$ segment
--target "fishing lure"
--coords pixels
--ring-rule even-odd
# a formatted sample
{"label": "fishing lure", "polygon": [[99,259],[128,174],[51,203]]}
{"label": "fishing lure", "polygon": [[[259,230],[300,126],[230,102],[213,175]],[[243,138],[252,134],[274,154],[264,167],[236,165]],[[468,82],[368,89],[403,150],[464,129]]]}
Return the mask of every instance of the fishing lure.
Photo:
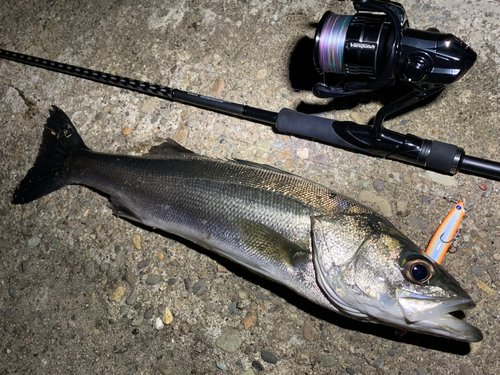
{"label": "fishing lure", "polygon": [[463,217],[470,208],[464,208],[465,201],[460,201],[452,209],[440,225],[432,238],[426,250],[426,254],[439,264],[441,264],[446,253],[454,240],[458,237],[459,233],[458,227]]}

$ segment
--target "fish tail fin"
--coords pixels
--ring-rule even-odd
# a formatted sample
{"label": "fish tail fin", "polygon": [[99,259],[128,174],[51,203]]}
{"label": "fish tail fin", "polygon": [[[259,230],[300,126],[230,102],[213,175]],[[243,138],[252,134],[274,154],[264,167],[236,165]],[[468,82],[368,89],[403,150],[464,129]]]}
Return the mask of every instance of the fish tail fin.
{"label": "fish tail fin", "polygon": [[61,188],[70,183],[69,178],[72,159],[83,149],[88,149],[85,145],[71,121],[63,111],[55,106],[50,109],[50,115],[44,126],[42,142],[40,148],[39,153],[33,166],[14,192],[12,204],[22,204],[31,202]]}

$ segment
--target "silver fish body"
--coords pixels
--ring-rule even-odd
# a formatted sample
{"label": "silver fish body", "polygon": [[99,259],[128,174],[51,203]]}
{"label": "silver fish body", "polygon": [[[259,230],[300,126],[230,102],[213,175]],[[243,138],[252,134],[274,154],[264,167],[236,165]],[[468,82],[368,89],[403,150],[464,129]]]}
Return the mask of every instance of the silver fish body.
{"label": "silver fish body", "polygon": [[83,184],[109,194],[114,212],[120,216],[185,238],[232,260],[259,274],[284,285],[321,306],[356,319],[396,326],[403,329],[449,337],[466,341],[478,341],[483,337],[478,329],[453,316],[449,312],[475,307],[470,297],[446,271],[427,257],[389,222],[367,208],[320,185],[291,174],[270,167],[242,161],[223,161],[195,154],[172,141],[156,147],[144,157],[96,153],[86,147],[69,119],[61,110],[54,107],[46,125],[39,157],[14,194],[14,203],[27,203],[68,184]]}

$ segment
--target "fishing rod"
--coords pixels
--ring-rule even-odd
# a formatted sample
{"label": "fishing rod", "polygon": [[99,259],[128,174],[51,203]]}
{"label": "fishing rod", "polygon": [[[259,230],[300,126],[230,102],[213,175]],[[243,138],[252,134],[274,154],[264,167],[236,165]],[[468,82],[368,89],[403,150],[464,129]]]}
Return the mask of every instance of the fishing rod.
{"label": "fishing rod", "polygon": [[392,103],[386,105],[378,111],[372,125],[363,125],[350,121],[338,121],[302,113],[286,108],[274,112],[193,93],[24,54],[0,49],[1,58],[157,97],[215,111],[272,126],[277,132],[315,140],[333,146],[368,155],[400,161],[445,174],[453,175],[460,171],[480,175],[494,179],[500,179],[500,163],[467,155],[462,148],[452,144],[426,139],[410,134],[403,134],[383,128],[383,122],[387,116],[430,97],[437,95],[449,84],[460,78],[471,68],[477,57],[476,53],[457,37],[431,29],[424,31],[410,28],[404,8],[399,4],[391,1],[371,0],[354,0],[356,15],[348,16],[326,12],[318,25],[315,36],[314,59],[316,68],[325,78],[327,74],[344,76],[339,83],[327,86],[326,81],[316,84],[313,89],[314,95],[323,98],[337,98],[377,90],[385,86],[401,82],[411,88],[409,93]]}

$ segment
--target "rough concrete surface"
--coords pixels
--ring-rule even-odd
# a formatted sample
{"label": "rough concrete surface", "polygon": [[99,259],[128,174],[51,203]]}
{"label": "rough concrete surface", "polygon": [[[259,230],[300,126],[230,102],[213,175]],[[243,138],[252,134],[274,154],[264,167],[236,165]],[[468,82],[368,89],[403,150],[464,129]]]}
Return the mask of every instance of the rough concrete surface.
{"label": "rough concrete surface", "polygon": [[[499,182],[462,173],[448,178],[396,162],[368,157],[298,138],[274,133],[271,127],[7,61],[0,61],[0,198],[0,374],[462,374],[500,374],[499,313],[500,244]],[[232,157],[268,164],[316,181],[379,210],[424,249],[438,225],[458,199],[463,198],[475,208],[466,215],[455,253],[447,255],[444,265],[473,297],[478,305],[466,318],[483,331],[484,340],[473,345],[422,335],[409,334],[399,339],[392,328],[356,322],[323,310],[284,289],[183,240],[113,217],[106,197],[84,187],[70,186],[25,206],[11,205],[12,193],[36,157],[44,121],[52,104],[66,111],[89,146],[98,151],[140,154],[169,136],[194,151],[219,158]],[[274,111],[286,107],[321,112],[327,117],[368,123],[385,97],[375,96],[342,104],[314,98],[303,83],[312,58],[311,50],[299,51],[299,42],[314,35],[314,24],[328,8],[340,14],[354,14],[351,2],[270,0],[184,1],[117,1],[3,0],[0,5],[0,47],[7,49],[156,83]],[[436,100],[387,121],[388,128],[462,146],[467,154],[499,161],[500,2],[496,0],[403,0],[412,27],[423,29],[434,27],[462,38],[478,53],[478,61],[463,78],[446,89]],[[293,52],[300,55],[304,67],[291,64]]]}

